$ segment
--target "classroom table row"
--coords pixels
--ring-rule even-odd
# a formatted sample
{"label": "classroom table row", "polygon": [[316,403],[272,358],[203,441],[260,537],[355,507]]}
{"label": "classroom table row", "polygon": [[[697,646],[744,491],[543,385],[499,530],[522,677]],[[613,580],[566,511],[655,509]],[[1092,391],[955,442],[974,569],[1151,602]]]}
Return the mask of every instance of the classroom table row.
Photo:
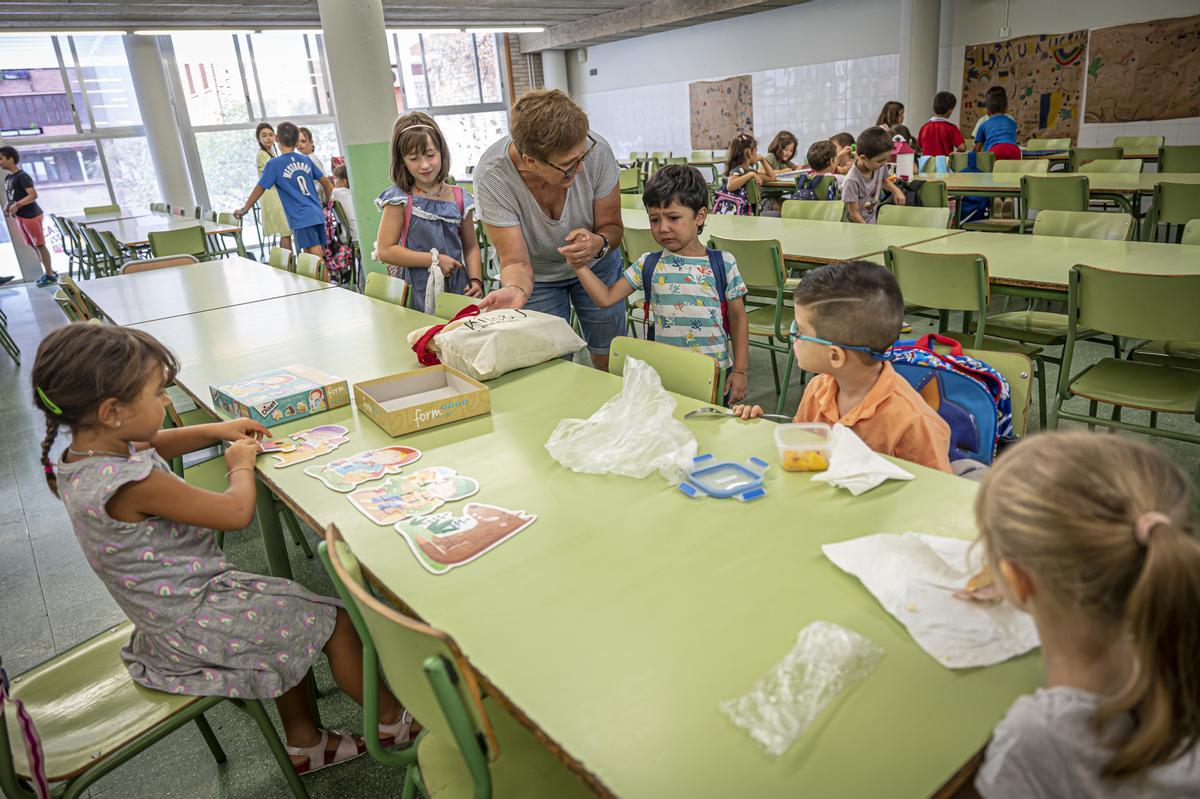
{"label": "classroom table row", "polygon": [[[736,239],[778,239],[787,261],[801,265],[862,258],[878,260],[889,245],[937,253],[982,253],[988,260],[989,278],[996,292],[1063,299],[1071,266],[1083,263],[1124,272],[1171,275],[1200,273],[1200,245],[1083,239],[1058,237],[965,232],[960,230],[783,219],[776,217],[708,215],[705,232]],[[622,209],[623,221],[627,227],[646,228],[650,226],[645,210]]]}
{"label": "classroom table row", "polygon": [[[766,478],[767,497],[752,504],[688,498],[654,474],[644,479],[574,474],[551,460],[543,446],[560,418],[588,416],[621,388],[620,378],[557,360],[490,381],[491,414],[406,436],[401,441],[422,451],[421,466],[448,466],[477,479],[483,487],[472,500],[536,514],[535,524],[474,562],[438,577],[422,569],[397,531],[377,525],[300,468],[275,469],[260,457],[258,478],[315,529],[334,522],[378,585],[426,621],[452,634],[493,695],[601,794],[635,797],[735,793],[755,796],[930,795],[981,747],[1008,704],[1037,685],[1042,667],[1033,653],[987,669],[950,671],[923,652],[860,584],[821,556],[820,545],[878,532],[916,531],[965,538],[973,536],[973,483],[910,465],[916,480],[885,485],[859,498],[773,467]],[[136,325],[170,346],[182,363],[178,383],[203,407],[213,410],[208,387],[297,361],[357,381],[413,369],[418,363],[405,342],[408,332],[436,321],[422,314],[343,290],[311,291],[162,318]],[[794,645],[798,631],[815,620],[833,621],[868,637],[888,653],[868,680],[840,698],[784,756],[773,759],[719,711],[719,702],[743,694]],[[774,456],[770,422],[689,421],[701,450],[734,460]],[[317,423],[346,425],[352,443],[314,463],[397,442],[351,406],[271,429],[283,436]],[[216,283],[223,275],[203,264],[181,267]],[[678,416],[701,404],[678,396]],[[277,523],[263,524],[264,539],[281,536]]]}

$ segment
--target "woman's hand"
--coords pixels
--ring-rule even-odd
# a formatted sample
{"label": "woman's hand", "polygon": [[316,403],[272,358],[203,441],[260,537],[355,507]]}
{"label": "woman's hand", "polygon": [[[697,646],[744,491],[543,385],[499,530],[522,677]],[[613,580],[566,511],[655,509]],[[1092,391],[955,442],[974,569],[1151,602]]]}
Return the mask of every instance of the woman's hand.
{"label": "woman's hand", "polygon": [[579,228],[570,232],[566,238],[566,246],[558,248],[558,252],[564,256],[568,263],[573,267],[585,265],[591,262],[599,248],[596,235],[589,230],[583,228]]}
{"label": "woman's hand", "polygon": [[522,289],[514,285],[510,285],[491,292],[478,303],[481,312],[504,309],[521,309],[526,303],[529,297]]}
{"label": "woman's hand", "polygon": [[214,424],[219,440],[233,442],[248,440],[256,442],[260,439],[269,436],[269,432],[264,426],[257,422],[249,419],[241,418]]}

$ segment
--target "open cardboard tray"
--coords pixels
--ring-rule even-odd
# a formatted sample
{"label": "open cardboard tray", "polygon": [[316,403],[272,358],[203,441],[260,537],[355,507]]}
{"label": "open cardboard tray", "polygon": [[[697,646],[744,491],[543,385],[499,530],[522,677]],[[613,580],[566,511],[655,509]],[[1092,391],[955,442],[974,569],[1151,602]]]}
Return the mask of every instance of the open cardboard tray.
{"label": "open cardboard tray", "polygon": [[491,408],[489,391],[484,385],[445,365],[436,365],[354,384],[353,391],[357,408],[391,436],[400,436],[459,420],[489,413]]}

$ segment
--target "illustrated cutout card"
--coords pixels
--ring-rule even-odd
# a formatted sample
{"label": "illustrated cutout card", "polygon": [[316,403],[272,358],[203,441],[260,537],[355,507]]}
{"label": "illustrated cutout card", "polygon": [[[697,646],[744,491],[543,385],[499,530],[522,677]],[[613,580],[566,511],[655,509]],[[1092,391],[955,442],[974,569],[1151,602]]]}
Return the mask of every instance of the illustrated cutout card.
{"label": "illustrated cutout card", "polygon": [[323,465],[306,467],[303,473],[321,480],[328,488],[343,493],[352,491],[360,484],[392,474],[397,474],[406,466],[418,460],[421,456],[421,452],[413,448],[399,445],[393,445],[385,447],[364,451],[348,457],[335,460]]}
{"label": "illustrated cutout card", "polygon": [[470,562],[513,537],[536,521],[537,516],[521,511],[515,511],[487,504],[471,502],[465,505],[461,515],[445,512],[418,517],[396,524],[395,528],[404,538],[422,566],[433,574],[442,574]]}
{"label": "illustrated cutout card", "polygon": [[331,452],[349,441],[347,428],[340,425],[323,425],[294,432],[289,438],[265,440],[259,444],[263,452],[271,454],[275,461],[274,468],[282,468],[313,459]]}
{"label": "illustrated cutout card", "polygon": [[353,491],[348,498],[352,504],[374,522],[381,525],[391,525],[411,517],[422,516],[435,512],[448,502],[457,501],[471,496],[478,492],[479,484],[476,480],[459,474],[453,469],[445,467],[429,467],[408,474],[389,477],[378,485]]}

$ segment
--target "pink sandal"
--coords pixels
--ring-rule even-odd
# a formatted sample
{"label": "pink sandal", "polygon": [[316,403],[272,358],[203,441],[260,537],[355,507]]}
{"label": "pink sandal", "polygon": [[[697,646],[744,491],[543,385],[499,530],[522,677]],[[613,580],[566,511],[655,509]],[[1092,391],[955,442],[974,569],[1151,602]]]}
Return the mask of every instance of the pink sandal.
{"label": "pink sandal", "polygon": [[391,724],[379,724],[378,733],[381,743],[388,748],[405,745],[411,742],[411,728],[414,721],[410,712],[406,709],[397,721]]}
{"label": "pink sandal", "polygon": [[[285,745],[285,750],[289,756],[301,756],[307,758],[306,763],[293,765],[297,773],[303,775],[356,759],[365,753],[365,748],[356,742],[352,735],[344,731],[322,729],[319,742],[311,747],[294,747]],[[331,756],[327,749],[330,732],[339,736],[338,746]]]}

